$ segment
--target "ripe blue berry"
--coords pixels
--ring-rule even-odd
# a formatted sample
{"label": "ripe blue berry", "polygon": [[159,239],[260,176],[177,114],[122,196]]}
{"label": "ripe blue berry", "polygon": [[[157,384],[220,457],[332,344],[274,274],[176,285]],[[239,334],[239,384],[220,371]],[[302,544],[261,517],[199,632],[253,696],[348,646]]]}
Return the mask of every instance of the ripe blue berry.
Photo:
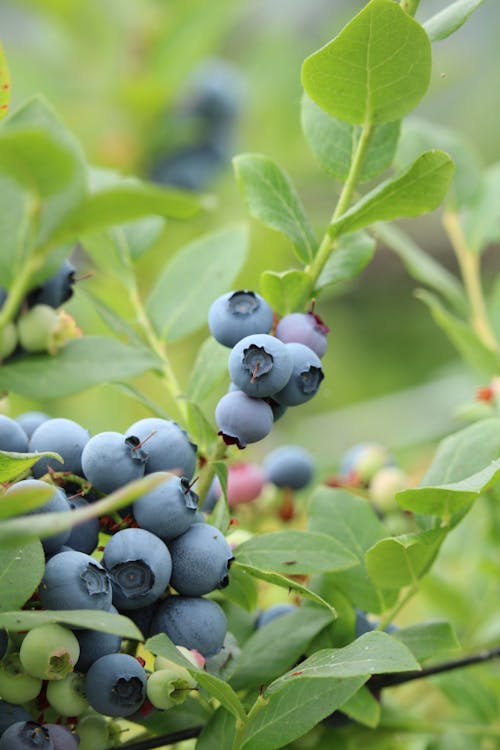
{"label": "ripe blue berry", "polygon": [[309,452],[300,446],[292,445],[286,445],[278,448],[268,454],[264,460],[263,465],[267,480],[280,488],[288,488],[297,490],[305,487],[311,482],[314,470],[314,466],[312,458]]}
{"label": "ripe blue berry", "polygon": [[[78,524],[72,527],[69,537],[66,542],[66,546],[70,548],[90,555],[97,548],[99,533],[99,520],[96,518],[92,518],[87,521]],[[90,503],[82,497],[73,497],[68,499],[68,503],[71,510],[87,507]]]}
{"label": "ripe blue berry", "polygon": [[307,346],[311,349],[321,358],[325,354],[327,346],[327,336],[329,329],[317,315],[311,312],[305,313],[292,313],[285,316],[278,323],[276,329],[276,337],[285,343],[301,343]]}
{"label": "ripe blue berry", "polygon": [[214,526],[204,523],[195,523],[183,534],[170,542],[169,547],[172,558],[172,569],[171,584],[178,593],[185,596],[200,596],[210,592],[217,588],[222,588],[229,584],[229,565],[233,558],[231,548],[222,533]]}
{"label": "ripe blue berry", "polygon": [[231,348],[240,340],[248,335],[260,333],[268,334],[271,329],[273,322],[273,311],[267,302],[258,294],[252,291],[244,290],[239,290],[226,293],[213,302],[208,312],[208,323],[211,334],[220,343]]}
{"label": "ripe blue berry", "polygon": [[7,451],[25,453],[28,451],[28,439],[22,427],[14,420],[4,415],[0,415],[0,450]]}
{"label": "ripe blue berry", "polygon": [[146,674],[144,669],[136,659],[128,654],[119,653],[105,655],[98,659],[88,670],[86,678],[86,693],[88,701],[94,710],[107,716],[120,717],[126,717],[136,712],[145,700],[146,694]]}
{"label": "ripe blue berry", "polygon": [[147,453],[142,449],[139,438],[131,436],[125,438],[121,433],[108,431],[100,433],[92,437],[84,447],[81,459],[83,472],[85,476],[96,489],[104,493],[111,493],[129,482],[140,478],[144,475]]}
{"label": "ripe blue berry", "polygon": [[60,464],[56,459],[42,458],[37,461],[32,468],[33,474],[37,479],[47,472],[49,466],[56,471],[65,471],[81,476],[82,472],[81,458],[83,449],[89,439],[89,432],[77,423],[71,420],[63,418],[45,420],[32,434],[29,444],[30,452],[52,451],[58,453],[63,459],[64,463]]}
{"label": "ripe blue berry", "polygon": [[30,714],[21,706],[10,703],[4,700],[0,699],[0,738],[8,727],[15,723],[29,721],[31,718]]}
{"label": "ripe blue berry", "polygon": [[213,656],[221,650],[227,630],[227,621],[224,613],[220,606],[214,601],[200,597],[170,596],[161,602],[152,623],[151,630],[152,634],[164,633],[172,640],[175,645],[181,645],[191,650],[196,649],[205,657]]}
{"label": "ripe blue berry", "polygon": [[70,730],[65,727],[58,724],[44,724],[43,726],[49,731],[49,735],[54,745],[54,750],[77,750],[79,745],[79,739],[78,735],[71,733]]}
{"label": "ripe blue berry", "polygon": [[144,449],[147,455],[145,474],[161,471],[175,471],[189,480],[193,477],[196,465],[197,446],[189,441],[187,434],[179,426],[176,422],[159,418],[152,417],[139,420],[130,426],[126,432],[127,436],[135,435],[144,445]]}
{"label": "ripe blue berry", "polygon": [[15,421],[20,425],[27,435],[28,439],[32,436],[33,432],[44,422],[50,419],[50,416],[42,412],[36,411],[28,411],[16,416]]}
{"label": "ripe blue berry", "polygon": [[143,529],[131,528],[119,531],[109,540],[105,548],[102,561],[111,579],[113,590],[113,603],[120,610],[142,608],[154,602],[163,594],[169,583],[172,570],[171,556],[164,542],[152,533]]}
{"label": "ripe blue berry", "polygon": [[239,448],[243,448],[249,443],[260,441],[270,433],[273,423],[273,411],[266,401],[249,397],[242,391],[233,391],[224,395],[219,401],[215,410],[215,419],[219,429],[219,433],[227,444],[236,444]]}
{"label": "ripe blue berry", "polygon": [[255,628],[258,629],[275,619],[292,612],[297,611],[297,607],[294,605],[286,603],[280,603],[271,606],[260,612],[255,621]]}
{"label": "ripe blue berry", "polygon": [[[21,493],[26,489],[34,490],[51,488],[52,494],[44,504],[22,515],[35,515],[41,513],[65,512],[70,510],[70,506],[63,490],[39,480],[33,479],[25,479],[14,484],[4,493],[8,496],[14,497],[17,493]],[[70,537],[71,530],[68,529],[52,535],[41,540],[44,551],[47,556],[57,553]]]}
{"label": "ripe blue berry", "polygon": [[56,554],[47,561],[43,578],[39,588],[40,599],[44,608],[58,610],[75,609],[109,610],[112,602],[112,589],[110,579],[104,567],[96,560],[87,554],[76,551],[67,551]]}
{"label": "ripe blue berry", "polygon": [[47,728],[33,721],[26,721],[24,722],[16,722],[7,728],[0,739],[0,750],[55,750],[55,748]]}
{"label": "ripe blue berry", "polygon": [[191,489],[187,477],[169,477],[166,481],[150,492],[143,495],[133,504],[133,515],[140,527],[153,533],[165,541],[172,540],[185,532],[195,521],[196,512],[198,505],[198,497]]}
{"label": "ripe blue berry", "polygon": [[58,271],[41,285],[33,290],[28,295],[28,305],[31,307],[41,304],[47,305],[53,308],[58,308],[65,302],[71,298],[73,294],[73,287],[75,279],[75,268],[70,261],[65,260],[63,264]]}
{"label": "ripe blue berry", "polygon": [[295,406],[309,401],[317,392],[324,377],[319,357],[308,347],[299,343],[290,343],[285,345],[292,359],[293,365],[291,376],[288,382],[279,392],[274,394],[273,398],[277,401],[287,406]]}
{"label": "ripe blue berry", "polygon": [[254,334],[241,339],[232,349],[229,357],[228,366],[229,372],[232,382],[249,396],[261,398],[271,396],[281,390],[286,384],[291,376],[293,363],[286,345],[274,337],[267,334]]}

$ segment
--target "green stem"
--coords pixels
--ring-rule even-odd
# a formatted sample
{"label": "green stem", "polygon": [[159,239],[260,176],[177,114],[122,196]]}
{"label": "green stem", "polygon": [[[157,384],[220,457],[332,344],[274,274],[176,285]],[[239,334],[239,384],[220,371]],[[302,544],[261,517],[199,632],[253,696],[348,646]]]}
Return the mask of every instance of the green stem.
{"label": "green stem", "polygon": [[414,16],[419,6],[420,0],[401,0],[401,7],[408,15]]}
{"label": "green stem", "polygon": [[184,394],[180,386],[167,354],[165,344],[156,334],[139,295],[137,288],[130,291],[130,298],[140,326],[149,345],[158,357],[161,363],[160,369],[163,379],[170,394],[175,402],[185,426],[188,421],[188,412]]}
{"label": "green stem", "polygon": [[257,698],[249,712],[246,721],[237,720],[236,727],[236,731],[231,749],[232,750],[239,750],[243,741],[246,730],[249,724],[253,719],[268,702],[268,701],[261,692]]}
{"label": "green stem", "polygon": [[16,317],[26,294],[30,287],[30,283],[31,279],[41,266],[41,259],[36,256],[31,256],[26,261],[19,272],[15,277],[4,304],[0,312],[0,331]]}
{"label": "green stem", "polygon": [[392,622],[395,617],[407,603],[418,591],[418,583],[416,580],[403,595],[398,600],[393,608],[383,617],[381,619],[376,629],[383,631]]}
{"label": "green stem", "polygon": [[[371,122],[366,122],[363,127],[350,167],[348,176],[341,193],[330,223],[334,222],[345,213],[351,203],[352,197],[360,176],[367,153],[370,141],[373,131],[373,126]],[[336,249],[338,243],[327,230],[324,236],[314,260],[306,270],[311,276],[313,287],[319,277],[332,252]]]}
{"label": "green stem", "polygon": [[480,262],[479,255],[475,253],[468,247],[460,222],[458,214],[447,210],[443,217],[443,224],[455,252],[470,305],[470,321],[471,325],[484,345],[494,351],[498,349],[498,343],[488,317],[480,276]]}
{"label": "green stem", "polygon": [[223,440],[219,439],[215,444],[212,452],[208,458],[206,463],[201,472],[200,477],[195,488],[196,492],[200,499],[200,507],[211,485],[215,472],[214,462],[219,461],[224,459],[226,452],[226,446]]}

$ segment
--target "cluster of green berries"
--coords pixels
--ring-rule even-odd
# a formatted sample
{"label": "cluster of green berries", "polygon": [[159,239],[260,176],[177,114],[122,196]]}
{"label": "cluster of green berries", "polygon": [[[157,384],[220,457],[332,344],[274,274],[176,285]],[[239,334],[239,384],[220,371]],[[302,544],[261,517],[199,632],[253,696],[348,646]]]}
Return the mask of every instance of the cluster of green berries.
{"label": "cluster of green berries", "polygon": [[281,417],[288,407],[302,404],[310,400],[317,392],[324,377],[320,359],[326,351],[326,336],[329,330],[314,312],[294,313],[285,316],[278,322],[272,335],[274,319],[273,311],[265,299],[254,291],[238,290],[224,294],[212,303],[208,316],[209,330],[218,342],[231,349],[228,366],[231,383],[229,392],[221,398],[216,407],[215,418],[224,442],[243,448],[248,444],[259,441],[268,435],[274,422]]}
{"label": "cluster of green berries", "polygon": [[[32,353],[45,352],[54,354],[71,339],[82,335],[72,318],[60,308],[72,296],[75,277],[75,267],[66,260],[56,274],[40,285],[30,290],[21,304],[14,321],[8,322],[0,331],[0,363],[5,361],[17,353],[26,352]],[[8,292],[0,286],[0,311],[7,300]]]}

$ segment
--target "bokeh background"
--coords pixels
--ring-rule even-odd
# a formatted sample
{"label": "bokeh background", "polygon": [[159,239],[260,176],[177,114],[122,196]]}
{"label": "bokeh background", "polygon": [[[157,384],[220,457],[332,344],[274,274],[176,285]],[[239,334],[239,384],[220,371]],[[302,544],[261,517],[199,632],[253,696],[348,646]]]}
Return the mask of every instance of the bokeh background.
{"label": "bokeh background", "polygon": [[[292,176],[320,237],[332,212],[339,185],[321,171],[302,136],[300,124],[300,69],[303,58],[331,39],[364,4],[364,0],[115,0],[1,0],[0,35],[10,65],[13,87],[13,109],[37,92],[43,93],[78,137],[92,163],[147,177],[156,162],[187,135],[178,121],[179,104],[185,100],[194,72],[210,58],[224,59],[238,71],[242,94],[228,148],[232,153],[249,151],[267,154]],[[373,261],[355,281],[335,288],[319,300],[317,309],[330,328],[329,349],[324,361],[326,379],[316,399],[297,410],[290,410],[265,441],[249,449],[245,457],[259,461],[270,448],[285,442],[298,442],[313,452],[320,477],[335,472],[342,452],[361,439],[386,443],[416,483],[429,461],[437,439],[462,425],[455,413],[463,402],[471,401],[483,378],[464,364],[413,293],[417,285],[394,255],[380,247]],[[500,6],[499,0],[487,0],[459,32],[433,46],[434,66],[431,87],[416,114],[444,126],[455,128],[469,139],[484,165],[500,159],[499,125],[500,101],[498,93]],[[465,645],[471,648],[499,637],[499,622],[491,614],[491,597],[498,595],[498,585],[477,577],[484,562],[478,553],[489,522],[488,513],[480,506],[443,547],[439,568],[423,583],[424,595],[401,616],[404,623],[435,616],[450,617]],[[166,260],[193,237],[238,221],[250,221],[252,252],[238,283],[245,288],[255,288],[263,269],[283,270],[295,264],[292,251],[286,239],[250,220],[236,186],[229,161],[205,189],[215,197],[214,209],[186,224],[169,223],[163,236],[138,264],[141,286],[146,295]],[[104,385],[73,397],[41,403],[11,395],[10,415],[34,408],[82,422],[93,432],[122,429],[146,414],[144,407],[114,387]],[[440,212],[401,224],[424,248],[454,272],[457,265],[440,223]],[[208,332],[206,328],[172,348],[171,355],[181,383],[187,379],[198,348]],[[98,274],[82,282],[124,315],[131,314],[115,280]],[[79,290],[67,307],[86,333],[109,333]],[[499,268],[497,248],[489,248],[484,257],[484,285],[490,291]],[[142,377],[137,384],[168,409],[170,402],[151,375]],[[424,20],[448,4],[449,0],[422,0],[417,18]],[[425,694],[425,686],[407,688],[407,706]],[[225,384],[205,404],[209,419]],[[92,270],[90,260],[79,254],[79,274]],[[484,609],[490,618],[481,623],[477,615]],[[444,705],[431,693],[437,712]],[[462,580],[462,590],[447,583]],[[464,548],[477,552],[463,556]]]}

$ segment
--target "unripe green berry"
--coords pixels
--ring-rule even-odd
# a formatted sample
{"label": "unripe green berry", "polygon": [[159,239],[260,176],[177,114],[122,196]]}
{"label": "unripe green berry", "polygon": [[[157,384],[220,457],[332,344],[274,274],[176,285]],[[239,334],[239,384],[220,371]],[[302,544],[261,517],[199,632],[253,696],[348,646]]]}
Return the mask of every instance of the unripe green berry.
{"label": "unripe green berry", "polygon": [[89,709],[89,704],[85,696],[85,676],[76,672],[72,672],[61,680],[52,680],[48,683],[47,690],[47,699],[52,707],[61,715],[66,716],[79,716]]}
{"label": "unripe green berry", "polygon": [[18,341],[18,335],[16,325],[10,321],[0,332],[0,361],[9,357],[15,351]]}
{"label": "unripe green berry", "polygon": [[370,483],[369,488],[370,497],[383,514],[400,509],[395,499],[395,494],[400,491],[408,487],[408,477],[399,467],[383,467],[374,475]]}
{"label": "unripe green berry", "polygon": [[190,691],[196,688],[197,684],[186,669],[173,663],[171,668],[161,669],[149,675],[147,682],[147,697],[155,708],[166,710],[175,705],[181,704],[188,696]]}
{"label": "unripe green berry", "polygon": [[11,653],[0,662],[0,695],[4,700],[14,704],[19,704],[27,702],[37,697],[40,692],[42,685],[42,679],[28,674],[22,664],[18,653]]}
{"label": "unripe green berry", "polygon": [[110,737],[109,720],[96,712],[92,712],[79,718],[78,725],[78,733],[80,740],[77,750],[108,750],[111,746]]}
{"label": "unripe green berry", "polygon": [[57,624],[50,623],[38,627],[28,632],[21,646],[20,653],[21,662],[28,673],[41,679],[56,680],[64,679],[73,669],[79,657],[80,649],[77,638],[69,629]]}
{"label": "unripe green berry", "polygon": [[20,317],[18,321],[18,332],[20,345],[28,352],[47,352],[53,355],[71,339],[80,336],[81,332],[76,326],[73,318],[62,310],[57,311],[47,305],[40,304],[33,307]]}

